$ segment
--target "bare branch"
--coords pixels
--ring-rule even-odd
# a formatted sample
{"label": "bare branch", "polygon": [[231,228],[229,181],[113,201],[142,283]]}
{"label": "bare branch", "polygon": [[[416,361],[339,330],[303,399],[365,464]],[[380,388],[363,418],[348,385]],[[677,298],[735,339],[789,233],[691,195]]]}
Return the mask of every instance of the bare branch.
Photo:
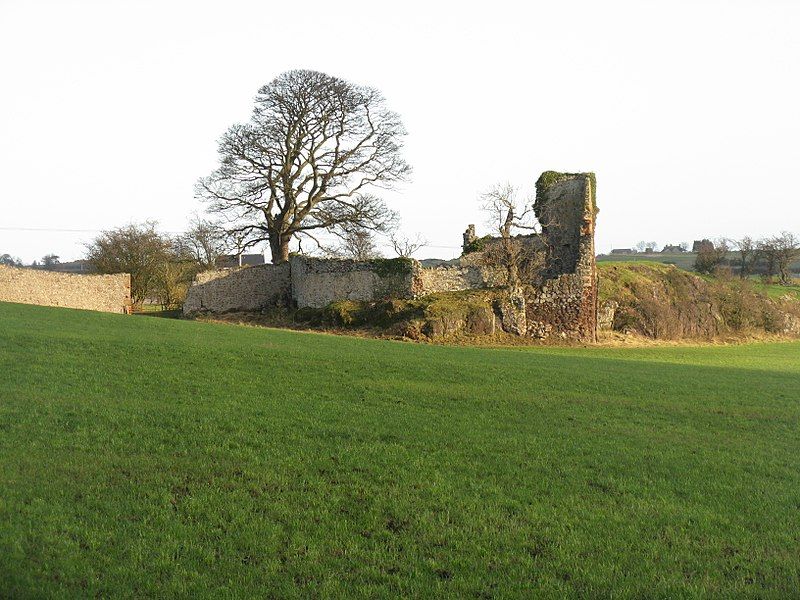
{"label": "bare branch", "polygon": [[390,188],[407,177],[411,170],[401,156],[405,131],[398,115],[386,108],[382,95],[376,90],[313,71],[297,70],[284,73],[259,90],[253,115],[249,123],[233,125],[219,141],[220,165],[212,174],[198,182],[197,195],[209,203],[209,211],[218,214],[232,215],[231,220],[250,224],[266,232],[274,263],[286,259],[290,240],[314,229],[341,230],[368,229],[378,231],[385,230],[395,215],[369,190]]}

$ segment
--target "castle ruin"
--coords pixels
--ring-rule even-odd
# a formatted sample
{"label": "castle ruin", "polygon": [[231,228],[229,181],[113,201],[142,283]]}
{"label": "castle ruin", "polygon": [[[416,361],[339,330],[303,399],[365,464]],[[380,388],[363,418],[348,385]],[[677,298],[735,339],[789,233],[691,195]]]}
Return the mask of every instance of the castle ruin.
{"label": "castle ruin", "polygon": [[[296,255],[284,263],[210,271],[198,275],[190,289],[184,307],[184,314],[262,311],[275,306],[293,306],[299,308],[323,308],[334,301],[349,300],[368,303],[388,299],[414,299],[435,293],[498,288],[502,281],[501,273],[480,259],[480,250],[462,256],[457,263],[427,268],[414,259],[379,259],[364,261],[318,258]],[[526,281],[520,290],[508,290],[503,300],[495,303],[494,310],[499,326],[506,331],[542,339],[556,337],[593,342],[597,336],[597,276],[594,247],[594,235],[597,210],[595,198],[595,178],[593,173],[560,173],[549,171],[542,174],[536,184],[535,212],[543,234],[533,239],[539,252],[544,253],[543,269],[535,281]],[[477,241],[473,225],[464,234],[465,247]]]}

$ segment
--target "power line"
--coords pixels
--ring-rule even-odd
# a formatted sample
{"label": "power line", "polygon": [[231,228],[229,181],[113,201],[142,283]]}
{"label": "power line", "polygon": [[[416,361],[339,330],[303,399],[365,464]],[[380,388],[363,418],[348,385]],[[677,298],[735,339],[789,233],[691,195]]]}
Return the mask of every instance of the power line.
{"label": "power line", "polygon": [[[78,229],[56,228],[19,227],[10,227],[0,226],[0,230],[5,231],[36,232],[59,233],[101,233],[105,230],[95,229]],[[461,246],[442,245],[428,244],[424,244],[423,247],[441,249],[460,249]],[[184,232],[167,231],[163,233],[179,234]]]}
{"label": "power line", "polygon": [[51,228],[16,227],[0,227],[0,230],[7,231],[17,231],[40,232],[56,232],[79,233],[97,233],[102,230],[73,229]]}
{"label": "power line", "polygon": [[[18,227],[6,227],[0,226],[0,230],[5,231],[36,232],[61,233],[101,233],[108,230],[94,229],[77,229],[55,228]],[[182,231],[163,231],[163,233],[176,234],[182,234]]]}

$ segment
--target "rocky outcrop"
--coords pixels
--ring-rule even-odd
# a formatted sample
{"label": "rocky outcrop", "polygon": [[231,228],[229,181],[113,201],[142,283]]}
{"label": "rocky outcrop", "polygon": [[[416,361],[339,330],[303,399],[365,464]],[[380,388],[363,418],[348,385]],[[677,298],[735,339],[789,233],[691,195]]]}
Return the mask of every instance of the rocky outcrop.
{"label": "rocky outcrop", "polygon": [[630,263],[626,264],[604,263],[600,271],[600,315],[604,329],[667,340],[688,339],[710,339],[720,336],[729,336],[747,332],[792,335],[800,334],[800,302],[795,298],[779,300],[769,298],[750,281],[730,278],[705,279],[671,265],[647,263]]}

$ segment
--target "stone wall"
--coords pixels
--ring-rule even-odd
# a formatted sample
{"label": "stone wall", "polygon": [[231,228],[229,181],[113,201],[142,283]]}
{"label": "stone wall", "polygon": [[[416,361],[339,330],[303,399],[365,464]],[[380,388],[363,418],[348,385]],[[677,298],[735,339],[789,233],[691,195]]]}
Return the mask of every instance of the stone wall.
{"label": "stone wall", "polygon": [[0,301],[120,313],[130,312],[131,301],[130,294],[130,274],[98,275],[74,274],[13,267],[0,265]]}
{"label": "stone wall", "polygon": [[[478,251],[463,255],[457,264],[424,269],[416,260],[404,259],[359,261],[293,256],[288,263],[200,274],[190,290],[183,312],[189,314],[200,312],[253,311],[277,304],[295,305],[299,308],[323,308],[334,301],[349,300],[368,302],[383,299],[409,299],[439,292],[447,292],[504,286],[505,278],[502,268],[486,265],[485,253]],[[524,282],[520,289],[505,291],[507,298],[497,304],[504,330],[516,334],[544,338],[554,336],[589,341],[596,341],[598,322],[597,289],[598,285],[594,248],[594,237],[596,213],[594,174],[544,172],[538,180],[534,209],[542,228],[542,238],[527,236],[536,251],[545,253],[544,270],[536,280]],[[466,237],[475,236],[470,227]]]}
{"label": "stone wall", "polygon": [[368,261],[361,261],[337,259],[326,259],[298,256],[292,256],[290,260],[291,269],[292,297],[298,308],[323,308],[333,301],[344,300],[371,301],[386,298],[406,299],[415,297],[421,291],[420,270],[419,263],[408,259],[379,259]]}
{"label": "stone wall", "polygon": [[222,313],[236,311],[258,311],[266,307],[287,304],[291,293],[291,281],[289,263],[269,264],[237,268],[216,270],[199,273],[188,291],[183,310],[186,315],[206,312],[211,313]]}
{"label": "stone wall", "polygon": [[479,268],[472,266],[465,267],[457,266],[440,266],[431,268],[421,268],[419,274],[421,285],[421,295],[443,292],[457,291],[487,287],[483,274]]}

